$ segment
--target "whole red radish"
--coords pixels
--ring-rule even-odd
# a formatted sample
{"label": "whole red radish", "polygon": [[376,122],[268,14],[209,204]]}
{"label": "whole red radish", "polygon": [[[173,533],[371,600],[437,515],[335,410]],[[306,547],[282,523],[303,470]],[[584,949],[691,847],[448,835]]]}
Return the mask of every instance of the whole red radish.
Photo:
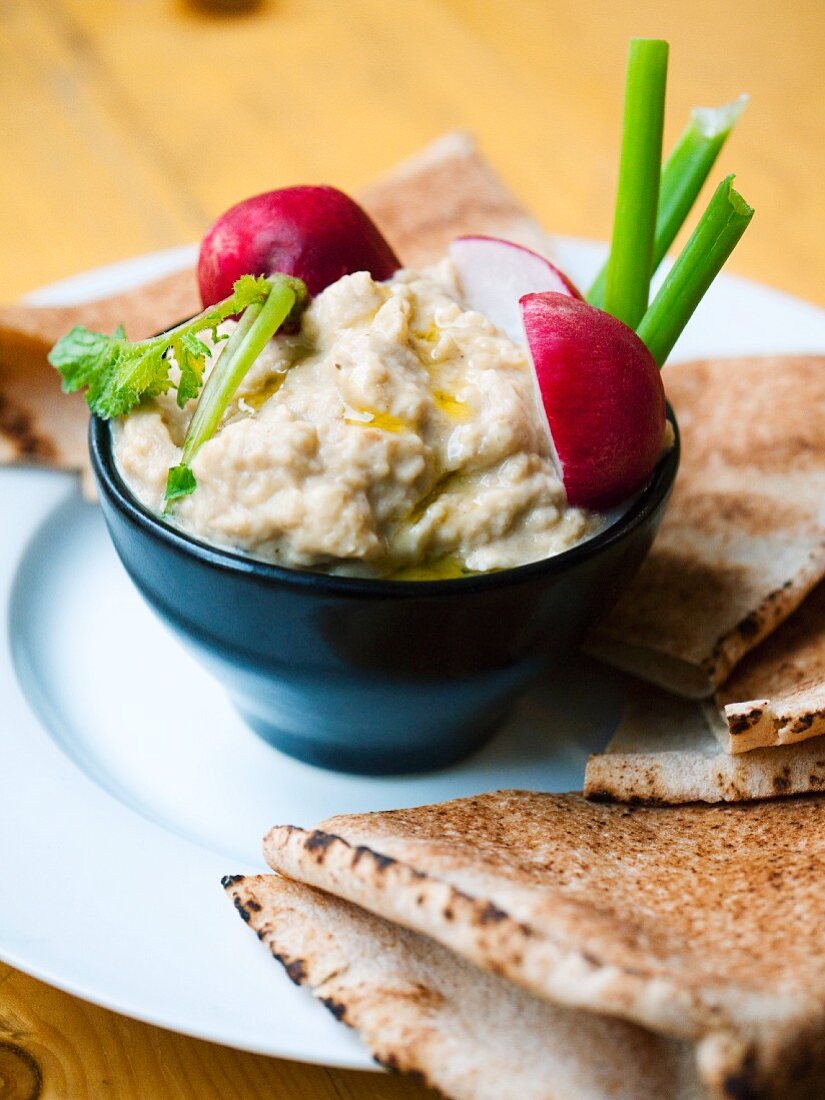
{"label": "whole red radish", "polygon": [[520,300],[523,323],[539,392],[569,503],[601,511],[618,504],[646,485],[660,455],[666,426],[665,394],[660,373],[646,345],[622,321],[575,298],[550,292],[529,294]]}
{"label": "whole red radish", "polygon": [[449,254],[455,266],[465,301],[471,308],[484,314],[503,332],[516,342],[522,343],[524,338],[518,301],[527,293],[554,291],[580,298],[580,293],[568,278],[552,263],[537,253],[525,247],[503,239],[484,236],[464,236],[453,241],[449,247]]}
{"label": "whole red radish", "polygon": [[378,280],[387,279],[401,266],[393,251],[371,219],[353,200],[337,189],[326,186],[296,186],[260,194],[235,205],[219,217],[203,239],[198,262],[198,281],[204,307],[230,296],[235,281],[243,275],[268,275],[278,272],[302,278],[313,296],[344,275],[366,269]]}

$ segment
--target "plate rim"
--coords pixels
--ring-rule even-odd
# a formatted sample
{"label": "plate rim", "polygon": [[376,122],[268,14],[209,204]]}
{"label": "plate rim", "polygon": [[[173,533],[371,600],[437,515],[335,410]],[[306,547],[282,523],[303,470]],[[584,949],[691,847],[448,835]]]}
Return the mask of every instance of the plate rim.
{"label": "plate rim", "polygon": [[[20,719],[35,733],[29,775],[31,781],[31,767],[45,762],[58,779],[64,768],[70,768],[75,781],[74,794],[86,791],[94,813],[112,817],[132,821],[133,828],[163,833],[163,847],[173,853],[172,863],[179,862],[206,862],[220,858],[192,840],[174,834],[119,801],[113,794],[98,785],[73,761],[69,760],[30,706],[21,687],[12,654],[12,625],[8,620],[12,586],[30,539],[59,504],[77,490],[74,477],[54,471],[38,471],[35,476],[46,484],[46,501],[28,533],[16,544],[12,536],[10,548],[0,545],[0,564],[5,558],[9,579],[7,594],[0,568],[0,598],[6,629],[0,644],[0,681],[10,676],[19,697],[12,700],[6,720],[11,724]],[[90,970],[86,982],[69,978],[52,964],[38,960],[38,943],[28,943],[28,950],[19,949],[19,943],[27,943],[24,930],[18,937],[18,949],[10,945],[6,905],[0,908],[0,958],[9,965],[56,988],[107,1009],[151,1025],[248,1052],[337,1068],[379,1071],[361,1046],[353,1044],[350,1055],[290,1049],[243,1035],[243,1016],[235,1033],[221,1024],[189,1023],[181,1015],[148,1008],[122,994],[108,994]],[[42,287],[25,297],[30,304],[53,305],[92,300],[100,295],[88,291],[96,285],[103,293],[179,270],[195,260],[197,245],[188,245],[149,253],[96,268]],[[814,350],[825,351],[825,309],[741,276],[724,275],[723,282],[745,294],[768,295],[780,310],[786,307],[810,311],[813,327],[819,327],[821,346]],[[586,255],[588,266],[596,268],[607,246],[580,238],[558,237],[554,239],[561,253]],[[6,471],[0,471],[0,509],[4,499]],[[313,1018],[320,1025],[326,1016],[320,1007]],[[235,913],[227,906],[227,920],[236,921]],[[262,868],[239,868],[254,874]],[[263,955],[258,964],[266,971]],[[37,843],[43,845],[43,838],[37,833]],[[322,1035],[315,1047],[325,1044]],[[267,971],[266,981],[274,980]],[[30,844],[35,834],[28,833]],[[0,859],[4,850],[0,841]]]}

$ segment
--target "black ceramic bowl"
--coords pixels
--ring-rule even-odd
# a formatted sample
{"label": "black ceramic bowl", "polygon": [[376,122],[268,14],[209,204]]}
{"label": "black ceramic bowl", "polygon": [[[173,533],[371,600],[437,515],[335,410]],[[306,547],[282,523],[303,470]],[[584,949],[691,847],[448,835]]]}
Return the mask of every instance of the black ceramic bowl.
{"label": "black ceramic bowl", "polygon": [[122,563],[148,602],[223,683],[247,723],[279,749],[303,760],[342,771],[383,774],[436,769],[462,758],[493,734],[524,687],[551,663],[562,661],[578,646],[588,628],[610,607],[645,557],[660,522],[679,466],[679,443],[661,460],[648,486],[620,519],[591,539],[547,560],[496,573],[429,582],[356,579],[282,568],[200,542],[160,520],[136,501],[115,469],[110,424],[93,417],[90,430],[91,455],[107,526]]}

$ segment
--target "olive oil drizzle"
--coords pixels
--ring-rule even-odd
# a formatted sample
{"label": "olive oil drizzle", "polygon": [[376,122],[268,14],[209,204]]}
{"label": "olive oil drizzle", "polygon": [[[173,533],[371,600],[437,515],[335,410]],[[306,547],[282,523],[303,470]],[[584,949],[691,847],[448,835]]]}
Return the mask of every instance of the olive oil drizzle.
{"label": "olive oil drizzle", "polygon": [[455,396],[443,390],[433,390],[433,397],[438,408],[451,419],[458,422],[465,422],[470,419],[472,415],[472,411],[470,407]]}
{"label": "olive oil drizzle", "polygon": [[478,575],[478,571],[468,568],[458,553],[450,553],[417,565],[406,567],[388,575],[388,579],[411,582],[456,579],[462,577]]}
{"label": "olive oil drizzle", "polygon": [[255,411],[257,411],[265,404],[267,400],[279,391],[283,385],[289,371],[284,370],[276,373],[267,378],[261,388],[252,393],[241,396],[239,400]]}
{"label": "olive oil drizzle", "polygon": [[346,423],[355,425],[364,428],[375,428],[395,434],[406,434],[414,431],[413,426],[403,419],[388,413],[373,409],[355,410],[369,415],[370,419],[362,419],[345,415],[344,419]]}

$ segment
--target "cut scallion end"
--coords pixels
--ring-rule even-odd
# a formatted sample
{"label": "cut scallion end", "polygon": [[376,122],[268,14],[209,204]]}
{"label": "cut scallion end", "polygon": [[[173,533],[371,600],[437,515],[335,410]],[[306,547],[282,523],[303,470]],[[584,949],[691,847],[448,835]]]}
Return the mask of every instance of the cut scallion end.
{"label": "cut scallion end", "polygon": [[730,175],[721,182],[697,226],[638,326],[637,333],[649,349],[658,365],[662,366],[705,293],[735,247],[750,222],[754,211],[733,187],[734,176]]}
{"label": "cut scallion end", "polygon": [[[694,108],[687,127],[662,168],[652,268],[655,272],[685,221],[721,150],[748,102],[748,95],[743,95],[731,102],[715,108]],[[587,295],[588,303],[604,309],[607,277],[607,262],[594,281]]]}
{"label": "cut scallion end", "polygon": [[653,39],[632,39],[629,48],[619,176],[611,248],[606,277],[604,308],[633,328],[639,323],[648,305],[649,287],[652,272],[660,179],[668,46],[666,42]]}

